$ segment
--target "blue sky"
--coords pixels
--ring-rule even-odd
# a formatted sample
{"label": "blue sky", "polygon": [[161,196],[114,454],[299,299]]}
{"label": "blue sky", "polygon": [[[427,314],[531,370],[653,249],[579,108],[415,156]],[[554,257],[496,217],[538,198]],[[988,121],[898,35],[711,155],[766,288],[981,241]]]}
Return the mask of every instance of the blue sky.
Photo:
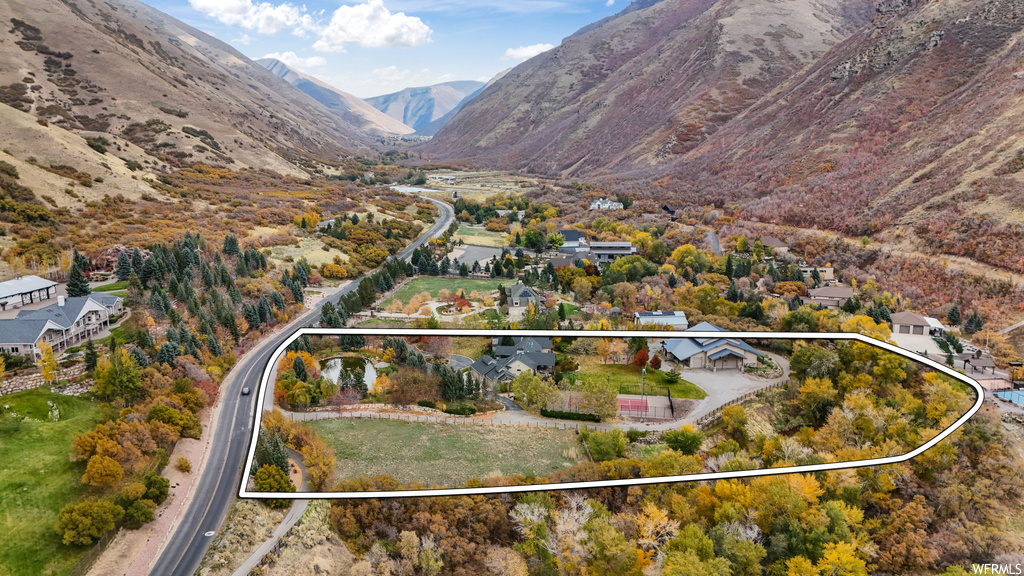
{"label": "blue sky", "polygon": [[581,27],[623,9],[630,0],[329,0],[296,3],[278,0],[143,0],[152,6],[226,42],[255,60],[272,54],[292,66],[357,96],[368,97],[394,92],[410,86],[421,86],[452,80],[484,80],[555,44]]}

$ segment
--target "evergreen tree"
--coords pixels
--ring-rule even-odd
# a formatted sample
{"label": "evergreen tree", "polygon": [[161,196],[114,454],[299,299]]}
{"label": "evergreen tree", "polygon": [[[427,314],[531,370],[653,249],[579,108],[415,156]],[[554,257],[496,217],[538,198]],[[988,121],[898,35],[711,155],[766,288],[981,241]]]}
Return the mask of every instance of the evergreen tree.
{"label": "evergreen tree", "polygon": [[132,359],[139,368],[145,368],[149,366],[149,360],[143,350],[137,346],[131,348],[129,353]]}
{"label": "evergreen tree", "polygon": [[179,347],[171,342],[167,342],[162,345],[158,351],[156,358],[156,362],[166,364],[173,366],[174,362],[179,354]]}
{"label": "evergreen tree", "polygon": [[724,274],[728,277],[732,278],[734,274],[734,264],[732,259],[731,254],[729,254],[726,261]]}
{"label": "evergreen tree", "polygon": [[98,362],[99,354],[94,342],[90,337],[85,345],[84,350],[84,360],[86,371],[91,372],[95,369]]}
{"label": "evergreen tree", "polygon": [[295,358],[293,365],[293,371],[297,379],[304,382],[308,381],[308,375],[304,360],[303,360],[301,356]]}
{"label": "evergreen tree", "polygon": [[964,332],[968,334],[973,334],[979,331],[983,328],[984,324],[983,320],[977,310],[974,310],[963,325]]}
{"label": "evergreen tree", "polygon": [[858,298],[855,296],[850,298],[842,305],[841,309],[845,312],[852,314],[856,314],[861,308],[861,304]]}
{"label": "evergreen tree", "polygon": [[726,293],[726,299],[731,302],[738,302],[740,298],[740,293],[737,285],[735,281],[732,281]]}
{"label": "evergreen tree", "polygon": [[131,260],[126,252],[121,252],[118,256],[115,273],[119,281],[124,282],[128,280],[132,271]]}
{"label": "evergreen tree", "polygon": [[459,267],[459,275],[462,277],[468,277],[469,273],[469,269],[467,265],[465,263],[461,263]]}
{"label": "evergreen tree", "polygon": [[66,289],[68,297],[78,297],[90,295],[91,290],[82,269],[77,265],[73,265],[71,269]]}
{"label": "evergreen tree", "polygon": [[816,267],[812,269],[811,277],[814,282],[814,288],[819,287],[822,281],[822,279],[819,271]]}
{"label": "evergreen tree", "polygon": [[231,234],[227,234],[224,239],[223,244],[222,251],[225,255],[234,256],[239,256],[240,251],[237,237]]}
{"label": "evergreen tree", "polygon": [[955,303],[947,310],[947,319],[952,326],[960,325],[962,320],[960,311],[959,307]]}
{"label": "evergreen tree", "polygon": [[134,247],[132,251],[131,258],[131,266],[133,271],[137,274],[141,274],[144,266],[144,260],[140,250],[138,247]]}

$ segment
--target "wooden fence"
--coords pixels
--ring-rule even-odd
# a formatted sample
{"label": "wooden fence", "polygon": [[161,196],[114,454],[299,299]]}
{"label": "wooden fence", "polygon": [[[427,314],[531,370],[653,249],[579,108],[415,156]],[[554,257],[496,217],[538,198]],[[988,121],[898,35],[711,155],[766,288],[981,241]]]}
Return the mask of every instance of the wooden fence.
{"label": "wooden fence", "polygon": [[784,381],[776,383],[746,394],[723,404],[708,414],[703,416],[697,420],[695,424],[698,429],[706,429],[712,425],[720,419],[722,411],[728,407],[736,405],[744,405],[763,395],[764,393],[790,385],[788,381]]}

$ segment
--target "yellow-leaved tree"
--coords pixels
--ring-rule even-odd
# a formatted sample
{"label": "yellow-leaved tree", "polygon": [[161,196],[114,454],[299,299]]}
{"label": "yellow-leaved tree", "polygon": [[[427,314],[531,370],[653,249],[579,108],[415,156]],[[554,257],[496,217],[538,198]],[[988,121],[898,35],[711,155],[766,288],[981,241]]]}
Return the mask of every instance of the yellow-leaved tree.
{"label": "yellow-leaved tree", "polygon": [[39,345],[40,357],[37,361],[37,365],[41,368],[41,374],[45,383],[49,384],[57,380],[59,368],[54,351],[49,343],[44,341]]}

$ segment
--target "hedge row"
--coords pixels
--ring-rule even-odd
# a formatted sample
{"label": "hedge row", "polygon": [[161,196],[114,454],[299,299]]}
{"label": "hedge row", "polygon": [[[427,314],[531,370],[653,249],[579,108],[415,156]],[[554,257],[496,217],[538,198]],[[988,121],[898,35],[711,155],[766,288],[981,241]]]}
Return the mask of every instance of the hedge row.
{"label": "hedge row", "polygon": [[540,412],[543,417],[568,420],[592,422],[598,423],[602,420],[598,415],[594,414],[570,412],[546,410],[542,409]]}
{"label": "hedge row", "polygon": [[444,411],[445,413],[454,415],[467,416],[471,415],[476,413],[476,408],[470,405],[459,405],[454,407],[446,408]]}

